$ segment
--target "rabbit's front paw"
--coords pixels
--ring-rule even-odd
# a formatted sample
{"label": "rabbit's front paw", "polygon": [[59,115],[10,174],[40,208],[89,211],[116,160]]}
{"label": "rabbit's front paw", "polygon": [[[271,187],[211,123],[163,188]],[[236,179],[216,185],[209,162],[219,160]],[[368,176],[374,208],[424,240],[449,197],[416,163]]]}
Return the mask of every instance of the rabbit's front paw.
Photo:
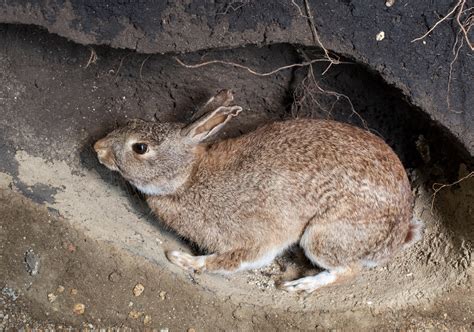
{"label": "rabbit's front paw", "polygon": [[189,254],[178,251],[170,251],[165,254],[170,262],[184,269],[192,272],[195,271],[199,272],[203,270],[205,266],[205,256],[193,256]]}

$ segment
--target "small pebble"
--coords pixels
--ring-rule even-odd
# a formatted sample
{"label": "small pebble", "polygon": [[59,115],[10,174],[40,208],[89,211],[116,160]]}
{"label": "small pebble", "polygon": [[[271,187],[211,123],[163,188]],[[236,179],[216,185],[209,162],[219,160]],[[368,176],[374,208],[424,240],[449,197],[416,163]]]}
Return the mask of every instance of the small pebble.
{"label": "small pebble", "polygon": [[77,295],[78,291],[78,290],[73,288],[73,289],[70,290],[70,294],[73,296]]}
{"label": "small pebble", "polygon": [[81,303],[77,303],[74,305],[73,312],[77,315],[82,315],[85,311],[85,305]]}
{"label": "small pebble", "polygon": [[134,296],[138,297],[139,296],[143,293],[144,289],[144,286],[140,283],[138,283],[138,285],[137,283],[133,289],[133,292]]}
{"label": "small pebble", "polygon": [[186,331],[189,332],[195,332],[197,331],[193,328],[190,328]]}
{"label": "small pebble", "polygon": [[32,276],[38,275],[39,271],[40,263],[40,259],[39,255],[35,253],[32,249],[29,249],[25,254],[24,260],[26,267],[27,272]]}
{"label": "small pebble", "polygon": [[49,293],[47,296],[47,297],[50,303],[51,301],[51,303],[54,302],[57,298],[57,296],[53,293]]}
{"label": "small pebble", "polygon": [[121,274],[119,272],[115,271],[114,271],[109,274],[108,279],[112,282],[118,282],[121,278]]}
{"label": "small pebble", "polygon": [[165,300],[166,298],[167,291],[166,293],[166,291],[162,291],[159,293],[159,298],[160,296],[161,300]]}
{"label": "small pebble", "polygon": [[57,292],[59,293],[63,293],[65,289],[62,285],[59,285],[57,288]]}
{"label": "small pebble", "polygon": [[133,319],[138,319],[143,313],[136,310],[131,310],[133,311],[130,311],[128,316]]}
{"label": "small pebble", "polygon": [[394,5],[396,0],[386,0],[385,5],[388,7],[390,7]]}
{"label": "small pebble", "polygon": [[150,315],[145,315],[144,317],[143,324],[146,326],[150,325],[152,320]]}
{"label": "small pebble", "polygon": [[378,41],[382,41],[385,37],[385,35],[384,31],[380,31],[376,36],[376,40]]}
{"label": "small pebble", "polygon": [[74,253],[76,250],[76,248],[74,244],[70,243],[69,243],[67,247],[67,249],[69,252]]}

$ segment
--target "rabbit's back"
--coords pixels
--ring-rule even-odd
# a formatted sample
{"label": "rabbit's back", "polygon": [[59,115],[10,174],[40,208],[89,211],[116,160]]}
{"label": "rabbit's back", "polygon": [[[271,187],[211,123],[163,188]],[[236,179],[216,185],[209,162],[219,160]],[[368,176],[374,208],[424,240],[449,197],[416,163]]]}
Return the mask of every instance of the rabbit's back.
{"label": "rabbit's back", "polygon": [[[357,224],[364,219],[364,214],[381,215],[393,214],[399,216],[392,221],[407,229],[411,213],[411,190],[404,169],[396,155],[381,139],[366,131],[333,121],[304,119],[278,122],[264,126],[246,135],[213,144],[203,153],[196,172],[193,176],[189,187],[174,199],[175,207],[170,209],[170,202],[162,204],[160,208],[163,219],[182,223],[171,227],[180,230],[182,235],[212,250],[222,251],[226,249],[226,239],[230,238],[247,246],[262,238],[270,242],[297,241],[310,219],[319,217],[323,219],[352,216]],[[394,229],[394,225],[381,225],[381,227]],[[188,220],[192,220],[192,227],[187,227]]]}
{"label": "rabbit's back", "polygon": [[333,121],[304,119],[278,122],[264,126],[249,134],[232,140],[227,140],[211,146],[206,157],[206,167],[200,168],[200,178],[210,184],[222,175],[228,185],[231,180],[236,184],[242,183],[259,185],[249,187],[259,191],[265,188],[284,186],[285,195],[303,193],[320,192],[326,183],[335,192],[345,192],[375,194],[380,200],[395,201],[407,196],[407,191],[412,192],[404,169],[399,159],[389,146],[380,138],[364,130],[345,124]]}

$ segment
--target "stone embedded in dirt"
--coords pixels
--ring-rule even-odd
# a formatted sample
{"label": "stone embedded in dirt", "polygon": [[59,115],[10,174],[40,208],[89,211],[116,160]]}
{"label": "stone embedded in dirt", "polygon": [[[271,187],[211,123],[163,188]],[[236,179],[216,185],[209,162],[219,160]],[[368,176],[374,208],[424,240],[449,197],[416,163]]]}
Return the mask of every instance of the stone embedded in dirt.
{"label": "stone embedded in dirt", "polygon": [[386,0],[385,4],[387,7],[391,7],[395,4],[395,0]]}
{"label": "stone embedded in dirt", "polygon": [[57,295],[54,294],[54,293],[50,293],[47,295],[48,301],[52,303],[53,302],[57,299]]}
{"label": "stone embedded in dirt", "polygon": [[140,312],[136,310],[131,310],[133,311],[130,311],[128,316],[133,319],[137,319],[143,315],[143,312]]}
{"label": "stone embedded in dirt", "polygon": [[13,302],[14,301],[18,298],[18,294],[16,292],[13,288],[7,287],[6,286],[2,289],[1,293],[6,296],[10,298]]}
{"label": "stone embedded in dirt", "polygon": [[159,294],[159,298],[160,296],[161,300],[165,300],[166,298],[167,293],[166,291],[161,291]]}
{"label": "stone embedded in dirt", "polygon": [[118,282],[121,278],[122,277],[120,273],[118,271],[114,271],[110,273],[108,277],[109,281],[114,282]]}
{"label": "stone embedded in dirt", "polygon": [[193,328],[190,328],[186,331],[189,332],[195,332],[197,331]]}
{"label": "stone embedded in dirt", "polygon": [[78,291],[78,290],[73,288],[73,289],[70,290],[70,294],[73,296],[77,295]]}
{"label": "stone embedded in dirt", "polygon": [[85,311],[85,305],[81,303],[76,303],[73,308],[73,310],[74,314],[78,315],[82,315]]}
{"label": "stone embedded in dirt", "polygon": [[378,41],[382,41],[385,37],[385,35],[384,31],[380,31],[376,36],[376,40]]}
{"label": "stone embedded in dirt", "polygon": [[76,251],[76,247],[73,243],[69,243],[67,246],[67,250],[72,253],[74,253]]}
{"label": "stone embedded in dirt", "polygon": [[59,285],[56,290],[58,293],[63,293],[65,289],[64,287],[65,286]]}
{"label": "stone embedded in dirt", "polygon": [[34,253],[33,249],[29,249],[25,254],[25,258],[24,259],[26,267],[27,272],[32,276],[36,276],[39,272],[40,262],[40,258],[38,254]]}
{"label": "stone embedded in dirt", "polygon": [[143,324],[146,326],[150,325],[152,320],[151,316],[149,315],[145,315],[144,317]]}
{"label": "stone embedded in dirt", "polygon": [[134,296],[138,297],[139,296],[143,293],[144,289],[144,286],[140,283],[138,283],[138,285],[137,283],[133,289],[133,292]]}

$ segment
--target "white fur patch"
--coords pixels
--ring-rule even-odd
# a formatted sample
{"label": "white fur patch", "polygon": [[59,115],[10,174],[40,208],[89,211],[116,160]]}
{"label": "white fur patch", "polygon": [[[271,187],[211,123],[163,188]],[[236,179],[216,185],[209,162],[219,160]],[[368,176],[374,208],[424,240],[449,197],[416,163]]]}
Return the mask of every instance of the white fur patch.
{"label": "white fur patch", "polygon": [[167,253],[166,254],[167,258],[174,264],[184,269],[191,271],[202,270],[205,266],[205,261],[208,256],[195,256],[185,253],[178,251],[172,251]]}
{"label": "white fur patch", "polygon": [[136,188],[144,194],[152,196],[157,196],[164,195],[172,193],[170,192],[172,191],[167,188],[159,187],[151,184],[143,185],[138,185],[134,183],[132,183]]}
{"label": "white fur patch", "polygon": [[338,268],[331,271],[324,271],[314,276],[305,277],[293,281],[289,281],[282,284],[282,288],[289,292],[302,291],[309,293],[314,291],[322,287],[330,284],[336,281],[339,275],[345,272],[348,269],[342,268]]}
{"label": "white fur patch", "polygon": [[265,253],[265,255],[259,258],[255,261],[246,262],[242,262],[240,266],[236,271],[241,271],[261,268],[271,263],[278,256],[286,250],[289,246],[290,245],[286,245],[281,247],[275,248]]}

